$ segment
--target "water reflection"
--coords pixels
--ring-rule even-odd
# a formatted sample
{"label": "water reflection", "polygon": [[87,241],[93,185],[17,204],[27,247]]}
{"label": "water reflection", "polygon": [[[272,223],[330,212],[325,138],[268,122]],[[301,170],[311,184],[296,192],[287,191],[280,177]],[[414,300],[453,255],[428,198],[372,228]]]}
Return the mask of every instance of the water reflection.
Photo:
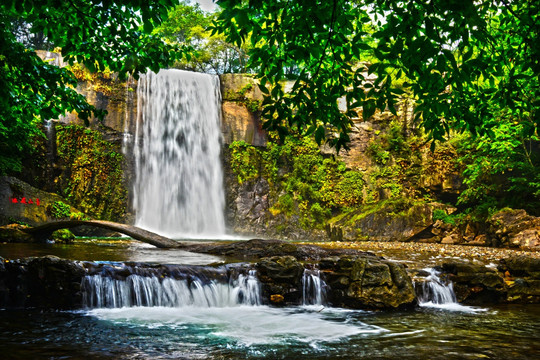
{"label": "water reflection", "polygon": [[126,238],[110,238],[108,239],[79,239],[71,244],[56,243],[52,244],[13,244],[9,243],[0,245],[0,257],[11,259],[39,256],[52,255],[67,259],[85,261],[143,262],[165,264],[205,265],[213,263],[223,262],[226,258],[210,255],[194,253],[178,249],[160,249],[148,244],[143,243]]}

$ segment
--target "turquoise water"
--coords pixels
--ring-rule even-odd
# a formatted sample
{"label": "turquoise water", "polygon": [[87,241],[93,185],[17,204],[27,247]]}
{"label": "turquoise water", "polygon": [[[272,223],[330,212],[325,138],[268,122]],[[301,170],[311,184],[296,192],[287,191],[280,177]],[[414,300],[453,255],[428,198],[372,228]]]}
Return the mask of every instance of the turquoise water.
{"label": "turquoise water", "polygon": [[0,353],[9,354],[5,359],[257,359],[395,359],[534,359],[540,357],[540,306],[511,306],[492,308],[482,312],[466,312],[431,309],[403,312],[369,312],[327,308],[321,309],[310,307],[280,308],[239,306],[220,308],[133,308],[84,310],[72,312],[0,311]]}

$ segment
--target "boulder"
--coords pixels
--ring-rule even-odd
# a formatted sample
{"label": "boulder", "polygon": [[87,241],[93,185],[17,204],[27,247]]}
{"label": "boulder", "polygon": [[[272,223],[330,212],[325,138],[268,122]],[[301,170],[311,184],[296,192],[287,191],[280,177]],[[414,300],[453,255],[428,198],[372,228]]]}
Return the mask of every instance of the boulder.
{"label": "boulder", "polygon": [[454,283],[454,289],[458,302],[461,302],[474,305],[499,303],[506,300],[507,292],[507,287],[502,277],[494,270],[483,265],[459,261],[451,260],[443,263],[441,269],[446,275],[448,279]]}
{"label": "boulder", "polygon": [[393,309],[414,306],[416,302],[416,296],[412,282],[403,265],[371,256],[344,256],[323,259],[319,264],[329,287],[327,294],[329,302],[334,306],[340,306],[352,308],[383,309]]}
{"label": "boulder", "polygon": [[499,246],[519,248],[529,250],[540,250],[540,217],[535,217],[528,214],[525,210],[519,209],[503,209],[492,216],[487,222],[489,226],[488,233],[495,246]]}
{"label": "boulder", "polygon": [[500,260],[498,269],[504,276],[505,281],[508,287],[508,302],[529,303],[540,303],[540,259],[526,256],[516,256]]}
{"label": "boulder", "polygon": [[300,304],[302,296],[302,278],[304,270],[303,265],[296,260],[293,256],[276,256],[262,259],[256,264],[258,273],[258,277],[262,284],[262,290],[263,298],[269,299],[275,304],[283,305],[292,304]]}
{"label": "boulder", "polygon": [[61,259],[54,256],[46,256],[37,258],[28,258],[17,260],[7,260],[0,258],[2,265],[0,269],[0,308],[11,307],[26,307],[62,309],[72,309],[81,307],[82,299],[80,288],[81,280],[86,273],[81,265],[74,261]]}

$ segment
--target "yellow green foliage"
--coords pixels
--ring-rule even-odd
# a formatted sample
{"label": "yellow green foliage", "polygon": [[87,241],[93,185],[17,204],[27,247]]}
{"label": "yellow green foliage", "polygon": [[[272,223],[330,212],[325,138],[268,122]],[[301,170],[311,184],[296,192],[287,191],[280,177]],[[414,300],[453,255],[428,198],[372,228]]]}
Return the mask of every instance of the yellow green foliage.
{"label": "yellow green foliage", "polygon": [[300,224],[305,227],[322,227],[327,219],[331,217],[332,211],[355,206],[362,204],[364,183],[363,174],[357,171],[347,170],[345,164],[341,161],[323,156],[320,151],[318,146],[312,139],[288,137],[283,144],[271,141],[266,148],[258,148],[241,141],[230,144],[231,167],[240,184],[263,176],[270,184],[271,206],[270,212],[274,215],[282,213],[288,216],[299,215]]}
{"label": "yellow green foliage", "polygon": [[75,125],[70,125],[57,128],[57,145],[59,158],[64,167],[64,171],[57,180],[66,197],[73,205],[87,214],[99,219],[110,220],[118,220],[124,215],[127,196],[127,191],[124,185],[122,168],[123,156],[113,144],[104,140],[99,132]]}

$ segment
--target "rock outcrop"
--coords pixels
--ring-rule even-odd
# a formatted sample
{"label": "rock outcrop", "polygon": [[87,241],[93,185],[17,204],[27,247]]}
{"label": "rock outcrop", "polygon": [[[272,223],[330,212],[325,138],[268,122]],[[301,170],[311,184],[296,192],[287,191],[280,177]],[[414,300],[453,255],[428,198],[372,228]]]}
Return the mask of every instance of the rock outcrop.
{"label": "rock outcrop", "polygon": [[[46,222],[52,221],[56,219],[51,212],[51,206],[57,203],[66,201],[59,195],[40,190],[14,177],[2,176],[0,179],[0,225],[7,225],[15,222],[22,223],[33,226]],[[80,213],[80,211],[66,204],[66,210],[71,213]]]}
{"label": "rock outcrop", "polygon": [[476,305],[483,304],[492,304],[506,301],[507,293],[507,287],[502,277],[493,269],[480,264],[476,264],[459,261],[447,261],[442,264],[441,270],[447,275],[448,280],[454,284],[454,289],[458,302]]}
{"label": "rock outcrop", "polygon": [[508,288],[507,302],[528,303],[540,303],[540,259],[523,256],[518,256],[501,260],[498,269],[503,275]]}
{"label": "rock outcrop", "polygon": [[374,257],[366,256],[346,256],[322,259],[319,266],[323,273],[329,286],[328,299],[332,305],[354,308],[395,309],[399,308],[410,307],[416,304],[416,297],[413,285],[404,265]]}
{"label": "rock outcrop", "polygon": [[491,239],[494,246],[512,247],[540,251],[540,217],[535,217],[528,214],[525,210],[515,209],[503,209],[491,217],[488,221],[489,226],[488,235]]}
{"label": "rock outcrop", "polygon": [[72,309],[81,307],[81,280],[85,273],[84,268],[76,262],[62,259],[54,256],[14,260],[6,260],[0,257],[0,308],[11,307],[31,307],[51,309]]}

